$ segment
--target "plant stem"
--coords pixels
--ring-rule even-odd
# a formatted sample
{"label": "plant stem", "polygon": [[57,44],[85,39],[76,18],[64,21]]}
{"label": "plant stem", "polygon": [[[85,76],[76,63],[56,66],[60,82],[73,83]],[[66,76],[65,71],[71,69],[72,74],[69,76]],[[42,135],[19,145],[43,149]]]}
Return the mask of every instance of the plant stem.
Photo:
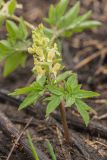
{"label": "plant stem", "polygon": [[[10,16],[8,16],[8,18],[13,20],[17,22],[20,22],[20,18],[14,15]],[[29,29],[33,30],[35,27],[28,22],[24,20],[25,24]]]}
{"label": "plant stem", "polygon": [[64,129],[64,135],[66,140],[69,141],[69,133],[68,126],[66,118],[66,113],[64,105],[64,104],[63,100],[60,104],[60,110],[62,122]]}
{"label": "plant stem", "polygon": [[51,39],[50,45],[54,45],[53,44],[57,38],[61,35],[62,32],[63,34],[63,30],[58,30],[60,31],[54,31],[53,35]]}

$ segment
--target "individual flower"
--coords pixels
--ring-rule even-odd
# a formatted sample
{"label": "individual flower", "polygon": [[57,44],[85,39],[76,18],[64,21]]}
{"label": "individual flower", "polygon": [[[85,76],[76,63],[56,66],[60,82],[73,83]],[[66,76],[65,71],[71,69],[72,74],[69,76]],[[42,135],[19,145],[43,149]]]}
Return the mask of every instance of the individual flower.
{"label": "individual flower", "polygon": [[39,47],[38,46],[35,50],[38,57],[40,61],[44,61],[45,59],[45,57],[43,49]]}
{"label": "individual flower", "polygon": [[47,62],[52,62],[55,56],[55,51],[53,47],[51,50],[50,48],[50,50],[47,57]]}
{"label": "individual flower", "polygon": [[53,73],[55,77],[56,77],[56,76],[60,70],[61,68],[61,64],[57,63],[53,66],[53,67],[51,72]]}
{"label": "individual flower", "polygon": [[45,72],[44,68],[43,70],[41,66],[38,65],[33,68],[34,73],[36,71],[37,76],[38,74],[37,79],[38,79],[42,77],[45,73]]}

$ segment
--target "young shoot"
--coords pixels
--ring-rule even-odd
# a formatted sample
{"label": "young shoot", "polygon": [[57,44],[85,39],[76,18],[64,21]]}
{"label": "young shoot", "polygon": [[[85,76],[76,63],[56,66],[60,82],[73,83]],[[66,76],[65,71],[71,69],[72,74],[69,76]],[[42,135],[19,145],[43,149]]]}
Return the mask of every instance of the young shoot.
{"label": "young shoot", "polygon": [[[27,134],[28,139],[28,143],[31,150],[33,156],[35,160],[39,160],[39,157],[35,147],[32,141],[32,139],[30,133]],[[46,140],[46,144],[48,149],[49,155],[50,153],[51,160],[57,160],[56,157],[55,152],[54,154],[54,150],[49,140],[47,138]]]}

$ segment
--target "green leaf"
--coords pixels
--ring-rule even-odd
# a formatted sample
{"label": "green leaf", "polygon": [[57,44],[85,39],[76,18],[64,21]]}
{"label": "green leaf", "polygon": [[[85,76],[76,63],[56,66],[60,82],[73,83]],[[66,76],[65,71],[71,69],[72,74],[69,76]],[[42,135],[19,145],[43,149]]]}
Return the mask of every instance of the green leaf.
{"label": "green leaf", "polygon": [[1,40],[0,43],[0,52],[6,52],[10,50],[11,49],[12,49],[9,42],[6,40]]}
{"label": "green leaf", "polygon": [[66,105],[67,107],[71,107],[75,102],[75,97],[74,97],[69,94],[67,94],[66,97]]}
{"label": "green leaf", "polygon": [[21,104],[20,103],[19,110],[21,110],[25,108],[34,103],[36,103],[36,101],[37,101],[39,97],[39,93],[37,92],[31,92],[31,94],[30,92]]}
{"label": "green leaf", "polygon": [[20,65],[23,67],[25,67],[25,65],[27,58],[28,55],[25,53],[21,53],[20,60]]}
{"label": "green leaf", "polygon": [[71,71],[65,71],[65,72],[57,76],[55,80],[55,83],[59,83],[61,81],[65,80],[71,73]]}
{"label": "green leaf", "polygon": [[17,26],[13,21],[7,20],[6,23],[6,28],[8,32],[9,36],[15,39],[17,35],[18,27]]}
{"label": "green leaf", "polygon": [[67,0],[60,0],[58,4],[56,6],[56,11],[57,19],[59,19],[62,15],[63,17],[63,15],[65,12],[67,8],[68,4],[69,1]]}
{"label": "green leaf", "polygon": [[48,85],[48,90],[52,93],[56,95],[63,95],[63,90],[60,90],[62,89],[56,86]]}
{"label": "green leaf", "polygon": [[70,23],[72,24],[67,27],[66,26],[66,30],[72,30],[79,26],[79,25],[90,17],[92,13],[93,12],[89,11],[83,15],[76,18],[72,23]]}
{"label": "green leaf", "polygon": [[94,28],[98,26],[101,26],[101,23],[99,21],[87,20],[89,21],[82,22],[75,30],[75,31],[79,31],[77,30],[82,31],[83,29]]}
{"label": "green leaf", "polygon": [[51,24],[51,22],[49,18],[43,18],[43,19],[46,23]]}
{"label": "green leaf", "polygon": [[38,82],[40,81],[36,81],[32,83],[33,89],[33,90],[38,91],[38,92],[43,90],[44,88],[45,87]]}
{"label": "green leaf", "polygon": [[50,115],[49,114],[53,112],[59,105],[61,101],[61,97],[59,96],[53,96],[52,99],[48,104],[46,111],[46,117]]}
{"label": "green leaf", "polygon": [[86,125],[87,126],[90,120],[89,115],[89,113],[88,113],[91,109],[91,107],[90,107],[85,103],[82,101],[78,99],[77,98],[75,103],[77,107],[78,112],[79,112],[83,119]]}
{"label": "green leaf", "polygon": [[46,76],[45,75],[41,77],[37,82],[43,87],[46,81]]}
{"label": "green leaf", "polygon": [[10,0],[8,7],[8,11],[11,16],[14,12],[16,7],[17,2],[16,1],[16,0]]}
{"label": "green leaf", "polygon": [[56,20],[56,16],[55,9],[53,5],[50,5],[49,12],[49,22],[51,25],[55,24]]}
{"label": "green leaf", "polygon": [[83,90],[77,90],[77,92],[75,94],[77,98],[90,98],[99,96],[100,94],[95,92]]}
{"label": "green leaf", "polygon": [[18,31],[17,35],[18,33],[17,37],[22,40],[25,40],[28,36],[28,32],[25,24],[23,18],[22,19],[21,17],[20,22],[18,30]]}
{"label": "green leaf", "polygon": [[7,76],[12,72],[20,65],[22,65],[22,61],[24,54],[22,53],[15,53],[11,55],[10,55],[6,60],[4,68],[4,71],[3,74],[5,78]]}
{"label": "green leaf", "polygon": [[51,38],[53,34],[53,30],[45,27],[44,29],[44,33],[50,38]]}
{"label": "green leaf", "polygon": [[48,139],[46,140],[48,149],[51,157],[52,159],[53,160],[57,160],[56,157],[56,156],[54,152],[53,148],[49,140]]}
{"label": "green leaf", "polygon": [[4,60],[10,53],[12,50],[12,49],[8,41],[6,40],[1,40],[0,43],[0,61]]}
{"label": "green leaf", "polygon": [[31,85],[26,87],[25,87],[18,89],[17,89],[12,93],[8,94],[14,96],[15,96],[27,93],[31,92],[33,90],[33,86]]}
{"label": "green leaf", "polygon": [[[43,84],[44,84],[43,80],[44,79],[45,82],[45,79],[43,75],[43,79],[41,79],[38,83],[38,81],[33,82],[32,84],[28,86],[23,88],[17,89],[12,93],[8,94],[14,96],[22,94],[24,94],[28,93],[32,91],[38,92],[39,96],[43,90],[44,92]],[[41,82],[40,83],[40,81],[41,81]],[[41,86],[42,86],[42,87],[41,88]]]}
{"label": "green leaf", "polygon": [[72,92],[74,88],[77,87],[78,83],[77,74],[75,74],[73,73],[67,80],[66,84],[67,90],[71,92],[71,90]]}
{"label": "green leaf", "polygon": [[71,8],[61,19],[60,21],[59,19],[58,27],[60,28],[64,28],[70,25],[73,21],[73,19],[74,21],[77,16],[80,10],[80,2],[78,2],[74,5],[75,6]]}
{"label": "green leaf", "polygon": [[64,34],[63,32],[62,37],[67,37],[67,38],[72,36],[73,35],[73,31],[69,30],[68,31],[64,31]]}
{"label": "green leaf", "polygon": [[36,149],[32,141],[30,134],[29,133],[27,134],[29,146],[31,150],[35,160],[39,160],[39,157],[38,157]]}

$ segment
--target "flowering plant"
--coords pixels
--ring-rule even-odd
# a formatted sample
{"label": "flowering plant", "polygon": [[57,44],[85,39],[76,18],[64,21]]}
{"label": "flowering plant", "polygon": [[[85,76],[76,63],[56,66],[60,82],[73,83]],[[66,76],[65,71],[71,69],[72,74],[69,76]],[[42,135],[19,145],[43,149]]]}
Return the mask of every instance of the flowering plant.
{"label": "flowering plant", "polygon": [[[32,47],[28,48],[28,52],[33,55],[34,63],[33,71],[36,78],[36,81],[35,81],[29,86],[19,89],[15,90],[11,95],[27,94],[27,96],[24,100],[19,107],[19,109],[22,109],[27,107],[31,104],[35,103],[41,98],[42,101],[47,101],[48,103],[46,111],[46,117],[50,115],[53,111],[59,107],[60,107],[60,110],[62,118],[62,122],[64,127],[65,137],[68,141],[69,137],[68,128],[66,120],[65,109],[65,107],[77,106],[76,107],[78,111],[81,115],[86,125],[88,125],[89,121],[89,111],[93,109],[87,105],[83,100],[86,98],[89,98],[94,97],[99,95],[98,93],[81,89],[81,85],[78,82],[77,74],[73,73],[70,71],[68,71],[61,73],[64,67],[62,64],[62,58],[56,43],[50,43],[52,42],[44,32],[44,28],[42,24],[41,24],[32,32],[32,36],[33,42]],[[45,97],[42,95],[46,95],[47,93],[47,97],[43,98]]]}

